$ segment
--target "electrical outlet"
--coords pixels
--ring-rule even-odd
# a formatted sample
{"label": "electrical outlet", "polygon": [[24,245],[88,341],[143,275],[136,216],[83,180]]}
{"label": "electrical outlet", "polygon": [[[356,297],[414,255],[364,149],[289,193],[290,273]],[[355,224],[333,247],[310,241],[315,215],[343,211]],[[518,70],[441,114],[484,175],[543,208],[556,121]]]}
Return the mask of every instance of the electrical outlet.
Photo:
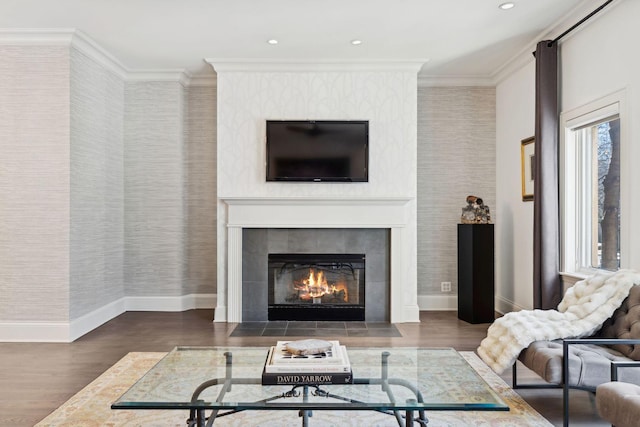
{"label": "electrical outlet", "polygon": [[441,282],[441,292],[451,292],[451,282]]}

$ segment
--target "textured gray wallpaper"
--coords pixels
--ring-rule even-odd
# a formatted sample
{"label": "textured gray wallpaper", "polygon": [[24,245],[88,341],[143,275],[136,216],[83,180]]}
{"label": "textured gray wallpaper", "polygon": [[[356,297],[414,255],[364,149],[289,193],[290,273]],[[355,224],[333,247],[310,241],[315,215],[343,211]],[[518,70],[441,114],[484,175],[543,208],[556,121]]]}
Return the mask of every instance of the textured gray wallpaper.
{"label": "textured gray wallpaper", "polygon": [[184,165],[185,177],[184,189],[185,205],[184,294],[211,294],[216,292],[217,258],[217,243],[216,232],[217,210],[216,147],[217,130],[216,125],[216,88],[212,86],[189,86],[186,92],[185,145]]}
{"label": "textured gray wallpaper", "polygon": [[126,296],[177,296],[191,294],[215,294],[216,272],[216,91],[213,86],[195,86],[184,88],[179,82],[129,82],[126,86],[125,143],[124,163],[125,225],[124,266],[125,292]]}
{"label": "textured gray wallpaper", "polygon": [[184,140],[183,129],[184,101],[183,86],[178,82],[127,82],[125,90],[124,141],[124,185],[125,221],[124,268],[125,290],[127,296],[182,296],[184,223],[185,218],[184,195]]}
{"label": "textured gray wallpaper", "polygon": [[214,86],[194,86],[186,88],[179,82],[127,82],[74,46],[5,46],[0,47],[0,212],[0,322],[36,321],[53,322],[70,322],[127,296],[180,296],[193,293],[215,294],[216,260],[216,90]]}
{"label": "textured gray wallpaper", "polygon": [[[418,89],[418,169],[417,173],[418,187],[418,295],[456,295],[457,285],[457,225],[460,221],[461,210],[466,204],[466,195],[480,196],[490,208],[494,209],[496,188],[495,175],[495,87],[427,87]],[[452,293],[443,294],[439,288],[442,281],[452,281]],[[492,210],[492,223],[496,219]]]}
{"label": "textured gray wallpaper", "polygon": [[70,119],[69,100],[69,47],[47,46],[2,46],[0,48],[0,321],[38,321],[63,322],[69,319],[69,185],[69,123]]}
{"label": "textured gray wallpaper", "polygon": [[123,80],[73,47],[70,52],[71,62],[71,130],[70,140],[71,194],[70,270],[69,301],[70,319],[74,319],[124,297],[123,268],[124,228],[123,169],[123,138],[124,84]]}

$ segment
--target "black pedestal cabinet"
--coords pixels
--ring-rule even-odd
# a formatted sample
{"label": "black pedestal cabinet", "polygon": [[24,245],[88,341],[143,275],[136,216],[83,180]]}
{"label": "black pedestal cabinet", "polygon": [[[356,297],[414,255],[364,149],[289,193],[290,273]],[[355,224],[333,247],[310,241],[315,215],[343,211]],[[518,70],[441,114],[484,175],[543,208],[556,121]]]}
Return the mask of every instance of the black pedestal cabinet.
{"label": "black pedestal cabinet", "polygon": [[470,323],[491,323],[495,320],[494,299],[494,229],[493,224],[458,224],[458,318]]}

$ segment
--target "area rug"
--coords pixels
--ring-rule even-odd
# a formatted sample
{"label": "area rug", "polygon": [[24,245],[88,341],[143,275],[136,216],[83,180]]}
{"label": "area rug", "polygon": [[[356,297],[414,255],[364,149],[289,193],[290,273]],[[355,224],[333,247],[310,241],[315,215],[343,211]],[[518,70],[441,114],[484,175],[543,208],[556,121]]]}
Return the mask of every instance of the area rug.
{"label": "area rug", "polygon": [[[116,427],[131,426],[177,426],[184,427],[188,415],[187,411],[131,410],[111,410],[110,405],[163,357],[166,353],[130,353],[123,358],[39,423],[37,427],[69,426],[81,426],[85,427],[100,426]],[[460,426],[503,427],[553,426],[531,407],[472,352],[460,352],[468,362],[501,397],[511,409],[507,412],[467,411],[428,411],[429,427]],[[310,421],[310,427],[375,427],[398,426],[394,417],[378,413],[363,411],[315,411]],[[303,424],[296,411],[253,411],[239,413],[216,420],[215,426],[261,426],[268,427],[299,426]]]}

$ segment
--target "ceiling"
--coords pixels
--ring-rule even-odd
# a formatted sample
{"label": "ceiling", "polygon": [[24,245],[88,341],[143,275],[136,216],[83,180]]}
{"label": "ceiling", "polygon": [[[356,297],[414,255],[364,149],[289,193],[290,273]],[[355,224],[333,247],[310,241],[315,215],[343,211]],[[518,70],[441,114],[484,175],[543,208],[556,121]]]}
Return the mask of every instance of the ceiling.
{"label": "ceiling", "polygon": [[[72,28],[82,31],[115,57],[129,70],[185,69],[194,75],[213,73],[203,58],[230,59],[323,61],[328,60],[427,60],[420,75],[434,77],[490,77],[512,58],[534,43],[555,25],[577,8],[585,6],[590,0],[514,0],[515,8],[501,11],[497,6],[505,0],[153,0],[0,0],[0,29],[37,28],[41,29]],[[268,39],[278,39],[278,45],[267,44]],[[362,40],[362,44],[355,46],[350,43],[355,39]]]}

